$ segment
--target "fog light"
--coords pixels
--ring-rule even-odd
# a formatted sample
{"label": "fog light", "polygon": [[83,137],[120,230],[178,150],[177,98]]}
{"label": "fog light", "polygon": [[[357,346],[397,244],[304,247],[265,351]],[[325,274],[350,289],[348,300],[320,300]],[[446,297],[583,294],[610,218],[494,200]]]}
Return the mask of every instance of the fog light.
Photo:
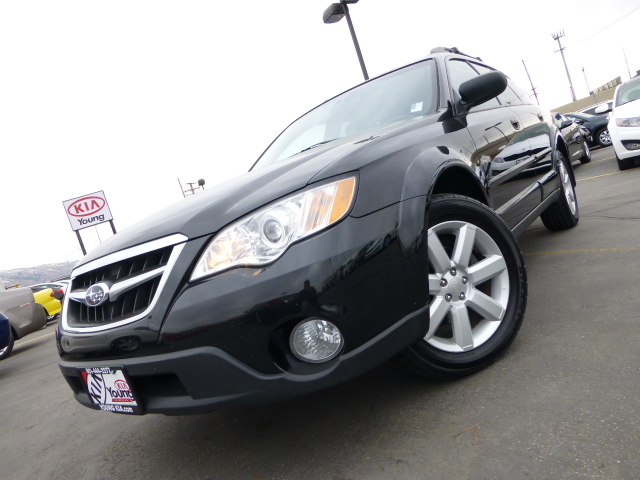
{"label": "fog light", "polygon": [[629,150],[639,150],[640,148],[640,141],[622,141],[622,143],[628,151]]}
{"label": "fog light", "polygon": [[337,327],[330,322],[319,319],[309,319],[302,322],[295,327],[291,334],[290,341],[290,347],[295,356],[301,360],[312,363],[319,363],[328,361],[338,355],[342,348],[343,344],[343,338],[341,333]]}

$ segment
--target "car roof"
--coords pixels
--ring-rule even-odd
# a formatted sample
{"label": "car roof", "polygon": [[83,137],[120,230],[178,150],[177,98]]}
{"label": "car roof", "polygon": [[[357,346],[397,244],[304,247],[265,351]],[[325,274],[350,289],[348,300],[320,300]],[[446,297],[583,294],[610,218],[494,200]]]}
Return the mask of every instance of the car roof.
{"label": "car roof", "polygon": [[578,110],[578,113],[581,113],[585,111],[601,105],[602,105],[614,102],[613,101],[613,99],[609,99],[611,100],[608,100],[593,104],[582,109]]}
{"label": "car roof", "polygon": [[582,112],[571,112],[564,115],[573,115],[579,117],[588,118],[592,118],[596,116]]}

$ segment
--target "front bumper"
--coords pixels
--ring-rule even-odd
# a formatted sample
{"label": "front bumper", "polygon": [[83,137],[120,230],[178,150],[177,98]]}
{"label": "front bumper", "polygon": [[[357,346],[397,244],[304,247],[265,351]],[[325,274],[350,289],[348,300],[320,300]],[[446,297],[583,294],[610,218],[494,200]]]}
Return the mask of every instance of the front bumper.
{"label": "front bumper", "polygon": [[619,127],[615,126],[609,129],[613,146],[616,154],[621,161],[629,158],[640,157],[640,150],[630,150],[623,144],[630,141],[640,142],[640,127]]}
{"label": "front bumper", "polygon": [[[422,337],[428,327],[428,260],[421,227],[426,206],[424,197],[417,197],[360,218],[349,217],[335,227],[293,246],[277,262],[265,269],[237,269],[194,282],[188,282],[190,269],[208,239],[198,239],[186,243],[161,295],[161,299],[148,316],[132,323],[103,331],[86,333],[65,331],[63,321],[59,328],[57,339],[62,359],[60,366],[79,403],[98,409],[90,400],[80,374],[83,369],[95,367],[120,367],[124,369],[145,413],[184,414],[210,411],[224,406],[258,404],[292,397],[333,385],[366,372]],[[320,317],[338,325],[345,340],[344,351],[333,360],[320,364],[303,363],[291,354],[287,341],[292,328],[308,317]]]}
{"label": "front bumper", "polygon": [[80,373],[84,368],[101,367],[107,364],[124,368],[143,413],[161,413],[167,415],[195,414],[208,412],[231,405],[257,405],[289,398],[331,386],[362,374],[393,356],[398,351],[422,337],[428,325],[428,305],[409,315],[361,346],[325,364],[313,365],[315,371],[306,374],[282,373],[270,375],[259,373],[217,347],[202,347],[168,354],[125,360],[118,362],[60,362],[60,368],[78,401],[89,408],[100,410],[99,406],[91,401]]}

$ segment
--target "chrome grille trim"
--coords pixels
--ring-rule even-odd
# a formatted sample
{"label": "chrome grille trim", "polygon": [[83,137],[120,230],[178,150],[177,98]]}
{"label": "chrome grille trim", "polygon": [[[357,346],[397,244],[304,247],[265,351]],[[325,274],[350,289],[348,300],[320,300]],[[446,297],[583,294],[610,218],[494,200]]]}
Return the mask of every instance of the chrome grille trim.
{"label": "chrome grille trim", "polygon": [[[187,237],[177,234],[112,254],[85,265],[73,271],[71,281],[69,285],[69,295],[65,296],[61,320],[62,326],[65,331],[76,333],[93,333],[108,330],[132,323],[141,319],[148,315],[156,304],[162,292],[171,271],[184,247]],[[165,248],[174,245],[166,265],[152,271],[122,281],[113,285],[116,292],[116,297],[141,283],[152,279],[161,275],[159,283],[149,304],[144,311],[134,316],[117,321],[100,325],[74,326],[69,325],[67,314],[71,297],[78,302],[79,291],[73,291],[73,280],[80,275],[102,267],[160,249]],[[137,295],[135,296],[133,309],[138,301]],[[176,240],[184,242],[179,244],[174,244]],[[90,266],[92,268],[84,268]]]}
{"label": "chrome grille trim", "polygon": [[187,236],[180,234],[174,234],[150,242],[139,245],[107,255],[96,260],[92,261],[73,270],[71,279],[88,272],[123,260],[166,247],[188,241]]}

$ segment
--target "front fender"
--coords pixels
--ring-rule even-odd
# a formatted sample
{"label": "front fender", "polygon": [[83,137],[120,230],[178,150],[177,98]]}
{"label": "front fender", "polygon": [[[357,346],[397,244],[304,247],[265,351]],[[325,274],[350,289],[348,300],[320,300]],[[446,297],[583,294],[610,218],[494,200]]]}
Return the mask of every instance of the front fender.
{"label": "front fender", "polygon": [[[451,157],[447,147],[435,147],[425,151],[417,157],[406,170],[401,197],[402,201],[399,216],[399,224],[398,235],[405,254],[409,255],[413,252],[412,243],[423,234],[425,216],[428,212],[428,205],[430,197],[435,193],[461,193],[487,204],[486,194],[478,178],[464,160]],[[437,188],[446,190],[441,192]],[[439,180],[445,183],[440,185]]]}

